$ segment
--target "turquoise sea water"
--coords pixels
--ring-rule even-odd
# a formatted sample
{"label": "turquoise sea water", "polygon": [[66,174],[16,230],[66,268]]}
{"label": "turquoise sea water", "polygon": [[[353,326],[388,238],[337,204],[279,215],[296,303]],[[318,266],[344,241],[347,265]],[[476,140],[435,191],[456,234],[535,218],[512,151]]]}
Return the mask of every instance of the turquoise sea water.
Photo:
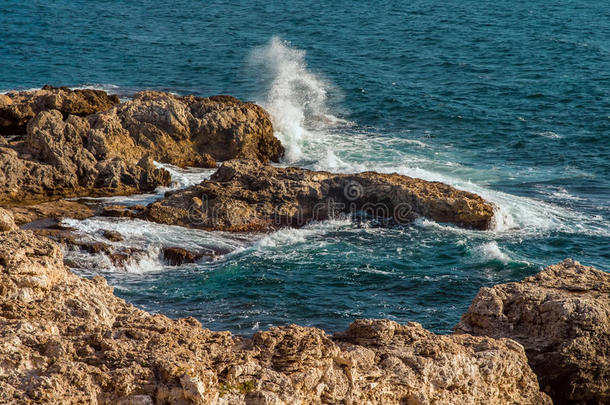
{"label": "turquoise sea water", "polygon": [[[221,93],[259,102],[271,112],[277,134],[288,150],[283,164],[345,172],[376,170],[438,180],[478,193],[497,204],[498,227],[489,232],[467,231],[424,220],[409,226],[382,228],[371,223],[339,220],[263,235],[226,235],[176,229],[134,221],[112,222],[100,219],[71,223],[84,230],[117,229],[129,237],[126,243],[149,248],[150,254],[122,272],[99,257],[83,260],[79,270],[84,274],[103,273],[120,295],[140,307],[172,316],[196,316],[206,327],[250,334],[255,330],[288,323],[317,326],[333,331],[343,329],[356,317],[380,317],[402,321],[417,321],[436,332],[449,332],[481,286],[518,280],[567,257],[608,270],[610,262],[610,2],[563,1],[447,2],[424,1],[355,3],[346,1],[304,2],[173,1],[170,6],[141,1],[26,1],[4,0],[0,6],[0,90],[35,88],[47,84],[102,88],[126,97],[141,89],[151,88],[204,96]],[[169,268],[158,260],[160,246],[216,247],[231,252],[215,262]],[[181,185],[192,184],[210,173],[174,171]]]}

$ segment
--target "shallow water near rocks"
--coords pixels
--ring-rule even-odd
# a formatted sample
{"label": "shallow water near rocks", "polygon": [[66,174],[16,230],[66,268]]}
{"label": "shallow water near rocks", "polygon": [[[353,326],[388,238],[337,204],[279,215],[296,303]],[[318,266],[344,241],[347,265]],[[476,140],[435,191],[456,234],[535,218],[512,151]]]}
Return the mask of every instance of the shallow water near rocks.
{"label": "shallow water near rocks", "polygon": [[[105,257],[77,257],[81,275],[104,274],[120,296],[144,309],[174,317],[195,316],[208,328],[246,334],[275,325],[294,323],[321,327],[331,331],[343,329],[355,318],[370,317],[419,322],[435,332],[449,332],[481,286],[518,280],[567,257],[608,270],[610,266],[610,63],[610,30],[605,3],[575,2],[559,5],[538,1],[513,1],[492,5],[469,1],[449,6],[426,0],[392,5],[357,5],[347,2],[252,2],[246,7],[228,2],[179,0],[169,8],[148,5],[141,1],[94,3],[80,0],[56,2],[52,5],[8,1],[0,4],[0,21],[2,28],[0,90],[40,87],[46,83],[103,89],[126,98],[141,89],[150,88],[204,96],[221,93],[259,102],[271,113],[277,134],[288,150],[283,164],[342,172],[372,171],[393,172],[447,183],[479,194],[498,206],[496,229],[484,232],[464,230],[422,219],[411,225],[383,228],[371,223],[340,219],[263,235],[236,235],[189,230],[131,220],[97,218],[67,223],[101,239],[101,229],[117,230],[127,237],[121,244],[146,248],[148,253],[127,266],[127,271],[114,268]],[[165,266],[159,257],[163,245],[226,252],[216,260],[174,267]],[[176,189],[209,177],[212,171],[171,169]],[[112,201],[139,204],[151,201],[166,191],[155,195],[124,197]]]}

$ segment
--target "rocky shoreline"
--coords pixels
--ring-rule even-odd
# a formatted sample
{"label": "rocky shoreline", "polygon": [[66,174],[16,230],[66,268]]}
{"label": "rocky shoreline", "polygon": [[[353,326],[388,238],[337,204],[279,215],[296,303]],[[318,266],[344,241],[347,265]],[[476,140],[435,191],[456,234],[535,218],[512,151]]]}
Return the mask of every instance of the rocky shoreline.
{"label": "rocky shoreline", "polygon": [[[494,206],[477,195],[442,184],[394,174],[367,173],[339,174],[273,166],[283,155],[283,147],[274,135],[269,115],[261,107],[226,96],[203,98],[145,91],[124,102],[101,91],[46,87],[39,91],[0,94],[0,292],[0,403],[234,404],[351,403],[456,404],[489,403],[493,404],[610,403],[610,274],[566,260],[524,280],[482,289],[451,335],[435,335],[415,323],[403,325],[387,320],[355,320],[346,331],[330,335],[319,329],[291,325],[258,332],[251,338],[207,330],[193,318],[175,320],[144,312],[116,297],[103,278],[84,279],[71,272],[64,261],[61,245],[89,252],[105,252],[117,265],[140,253],[132,250],[115,251],[110,244],[84,241],[59,222],[62,218],[84,219],[97,215],[130,217],[186,227],[236,232],[265,231],[333,218],[337,215],[360,215],[377,219],[387,227],[423,217],[481,231],[493,227]],[[153,162],[185,166],[214,167],[223,162],[211,178],[189,188],[168,192],[164,197],[145,206],[115,206],[64,199],[79,196],[107,196],[148,192],[171,183],[170,173]],[[164,249],[163,256],[174,266],[214,253],[190,252],[176,247]],[[120,240],[121,234],[104,232],[107,241]]]}

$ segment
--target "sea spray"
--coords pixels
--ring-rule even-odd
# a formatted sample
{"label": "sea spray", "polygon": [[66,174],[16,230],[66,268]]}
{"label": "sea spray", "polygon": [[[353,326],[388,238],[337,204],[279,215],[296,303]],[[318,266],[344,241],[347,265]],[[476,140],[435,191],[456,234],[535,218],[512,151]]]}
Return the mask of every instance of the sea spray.
{"label": "sea spray", "polygon": [[263,72],[262,76],[266,78],[266,97],[261,102],[271,115],[277,135],[286,149],[285,159],[290,162],[298,161],[303,158],[303,145],[316,136],[316,132],[343,121],[330,113],[327,105],[328,89],[332,86],[319,75],[310,71],[305,60],[306,52],[294,47],[288,42],[274,36],[266,45],[254,49],[251,53],[249,59],[250,65]]}

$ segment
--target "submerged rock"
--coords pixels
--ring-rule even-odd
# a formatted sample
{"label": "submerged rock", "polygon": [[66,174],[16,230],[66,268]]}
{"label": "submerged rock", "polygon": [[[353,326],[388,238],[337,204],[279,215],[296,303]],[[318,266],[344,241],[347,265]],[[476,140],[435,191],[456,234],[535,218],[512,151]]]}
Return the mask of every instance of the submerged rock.
{"label": "submerged rock", "polygon": [[192,252],[182,248],[176,247],[167,247],[162,250],[163,259],[168,265],[175,266],[179,266],[186,263],[193,263],[202,258],[204,255],[200,253]]}
{"label": "submerged rock", "polygon": [[42,89],[33,91],[10,92],[0,96],[0,135],[25,135],[28,122],[42,111],[57,110],[66,118],[69,114],[83,117],[110,109],[120,101],[117,95],[108,95],[105,91],[85,89],[81,90],[71,90],[65,87],[44,86]]}
{"label": "submerged rock", "polygon": [[491,288],[482,288],[456,328],[455,332],[514,339],[524,346],[531,366],[538,376],[541,388],[550,394],[555,404],[579,403],[602,404],[610,403],[610,274],[568,259],[559,264],[550,266],[536,275],[519,282],[497,285]]}
{"label": "submerged rock", "polygon": [[210,179],[187,189],[171,193],[164,199],[149,205],[139,216],[155,222],[207,229],[235,231],[268,230],[286,226],[299,227],[316,220],[326,220],[347,213],[359,213],[387,219],[400,223],[409,222],[418,217],[426,217],[436,221],[453,223],[459,226],[476,229],[487,229],[491,226],[494,213],[493,206],[475,194],[459,190],[439,182],[430,182],[396,174],[383,174],[372,172],[353,174],[337,174],[294,168],[279,168],[249,160],[233,160],[224,163]]}
{"label": "submerged rock", "polygon": [[213,332],[204,328],[193,318],[173,320],[161,315],[151,315],[116,298],[103,278],[98,276],[90,280],[78,277],[63,266],[61,250],[51,241],[24,231],[0,232],[0,402],[85,403],[111,404],[150,403],[188,404],[301,403],[361,403],[456,404],[489,403],[550,404],[548,397],[541,392],[520,345],[510,340],[460,335],[438,336],[413,323],[402,325],[387,320],[354,322],[346,332],[330,337],[320,329],[295,326],[279,327],[258,333],[251,339],[235,337],[227,332]]}
{"label": "submerged rock", "polygon": [[124,239],[122,235],[118,232],[109,230],[103,230],[102,233],[103,236],[110,241],[115,242],[123,241]]}

